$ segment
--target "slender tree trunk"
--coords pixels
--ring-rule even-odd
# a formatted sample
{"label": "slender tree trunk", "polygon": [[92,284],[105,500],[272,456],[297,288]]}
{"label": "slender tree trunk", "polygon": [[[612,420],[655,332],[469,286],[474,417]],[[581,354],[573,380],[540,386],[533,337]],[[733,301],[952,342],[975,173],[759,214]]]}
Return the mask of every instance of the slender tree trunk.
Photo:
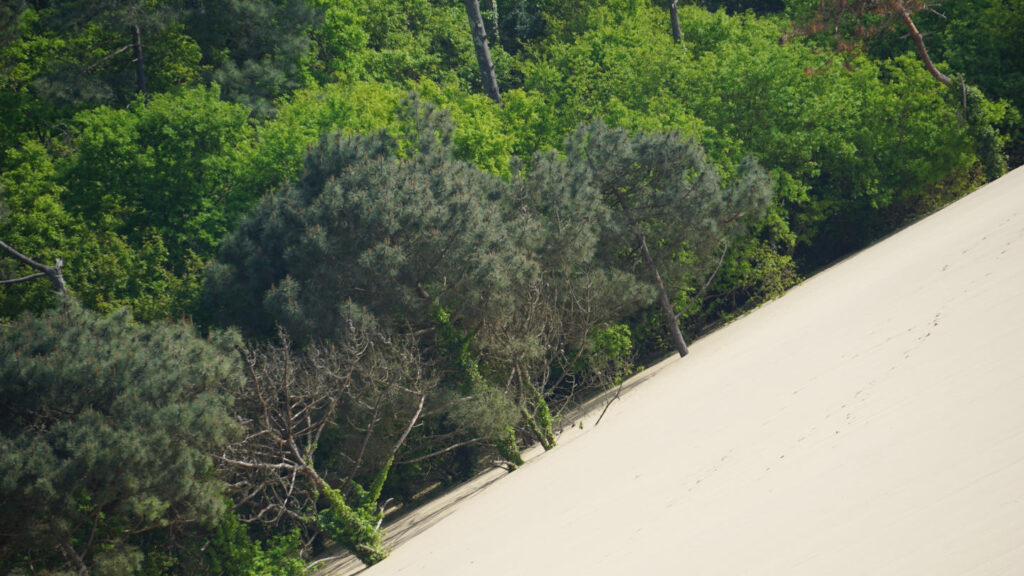
{"label": "slender tree trunk", "polygon": [[492,10],[492,22],[494,35],[496,44],[501,44],[500,36],[499,23],[498,0],[491,0]]}
{"label": "slender tree trunk", "polygon": [[646,239],[642,233],[638,233],[641,244],[641,252],[644,261],[647,265],[654,280],[658,294],[659,303],[662,309],[663,318],[670,335],[673,345],[680,357],[688,355],[688,348],[677,321],[672,303],[663,280],[647,247]]}
{"label": "slender tree trunk", "polygon": [[501,98],[494,70],[494,65],[491,58],[485,30],[478,0],[464,0],[465,5],[473,38],[478,64],[485,93],[496,102],[501,103]]}
{"label": "slender tree trunk", "polygon": [[[654,260],[647,246],[646,237],[637,223],[630,217],[630,226],[640,244],[642,258],[654,281],[666,328],[669,332],[673,345],[680,357],[685,357],[688,353],[688,348],[678,324],[670,296]],[[615,197],[621,208],[624,215],[629,215],[631,212],[629,204],[621,192],[614,191]]]}
{"label": "slender tree trunk", "polygon": [[893,0],[891,4],[892,8],[896,11],[908,29],[917,49],[919,55],[929,73],[938,81],[947,86],[951,83],[951,79],[936,68],[928,53],[922,36],[912,19],[910,13],[900,0]]}
{"label": "slender tree trunk", "polygon": [[678,13],[678,0],[671,0],[670,5],[670,13],[673,38],[676,43],[682,43],[682,34],[679,22]]}
{"label": "slender tree trunk", "polygon": [[132,25],[133,39],[133,47],[136,71],[137,89],[137,93],[143,94],[147,94],[146,81],[146,75],[143,56],[141,33],[140,29],[138,25]]}
{"label": "slender tree trunk", "polygon": [[394,460],[399,450],[404,443],[417,422],[422,413],[425,404],[426,394],[422,394],[419,400],[417,409],[407,425],[398,441],[392,447],[389,457],[390,462]]}

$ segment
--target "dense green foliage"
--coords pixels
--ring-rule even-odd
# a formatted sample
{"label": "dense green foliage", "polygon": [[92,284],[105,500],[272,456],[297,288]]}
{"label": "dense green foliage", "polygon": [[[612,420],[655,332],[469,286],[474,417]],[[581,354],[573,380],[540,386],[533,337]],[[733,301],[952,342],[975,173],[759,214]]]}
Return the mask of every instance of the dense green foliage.
{"label": "dense green foliage", "polygon": [[[582,396],[620,383],[636,366],[785,291],[801,278],[894,231],[1024,161],[1024,7],[1019,0],[963,0],[933,13],[907,1],[935,66],[931,72],[897,17],[883,10],[846,9],[840,27],[822,28],[836,2],[812,0],[708,0],[679,3],[680,42],[670,31],[667,0],[507,0],[480,3],[503,104],[485,97],[465,7],[455,0],[16,0],[0,4],[0,240],[49,267],[59,260],[75,305],[68,305],[45,279],[0,285],[0,386],[4,386],[1,571],[18,573],[297,574],[307,558],[333,540],[373,563],[387,554],[378,524],[385,504],[413,506],[427,487],[457,482],[495,462],[514,468],[526,443],[555,444],[562,417]],[[191,316],[208,332],[237,325],[247,341],[202,340],[167,319]],[[312,423],[298,434],[284,408],[300,391]],[[34,270],[1,253],[0,281],[27,276]],[[276,438],[283,443],[229,442],[236,422],[249,438]],[[293,454],[282,449],[287,433],[302,442]]]}
{"label": "dense green foliage", "polygon": [[411,103],[408,112],[416,129],[408,158],[399,161],[396,142],[383,133],[367,136],[328,135],[309,153],[304,174],[291,185],[266,198],[225,242],[218,263],[209,270],[207,306],[218,321],[243,326],[253,335],[270,336],[278,325],[300,340],[330,337],[354,322],[372,321],[389,330],[406,325],[421,329],[430,323],[435,302],[466,317],[463,322],[471,326],[506,312],[508,286],[517,275],[529,273],[514,266],[526,260],[504,234],[502,216],[492,199],[499,196],[506,183],[453,157],[451,128],[441,111]]}
{"label": "dense green foliage", "polygon": [[679,355],[686,355],[686,346],[678,332],[673,296],[689,284],[702,281],[710,274],[716,252],[724,252],[733,238],[745,230],[747,224],[760,218],[771,199],[772,187],[768,177],[752,157],[747,159],[738,167],[737,181],[730,186],[723,186],[715,169],[707,163],[703,150],[693,141],[683,141],[678,133],[658,134],[641,133],[632,137],[623,129],[611,130],[600,121],[580,128],[567,142],[566,152],[570,162],[583,164],[594,187],[612,211],[615,224],[602,230],[605,254],[613,255],[622,270],[644,269],[646,278],[657,291],[665,322]]}
{"label": "dense green foliage", "polygon": [[235,514],[229,512],[212,532],[205,546],[202,550],[205,567],[208,573],[226,576],[302,576],[305,572],[306,564],[299,555],[301,551],[301,543],[298,531],[285,532],[270,538],[266,546],[251,537],[248,530]]}
{"label": "dense green foliage", "polygon": [[223,338],[201,341],[188,326],[166,324],[138,325],[126,311],[104,317],[64,302],[57,308],[38,317],[24,316],[0,331],[0,395],[4,396],[0,433],[0,535],[0,567],[33,570],[68,569],[76,572],[87,566],[96,574],[122,574],[137,571],[144,560],[140,547],[151,531],[179,531],[191,524],[214,521],[223,511],[223,482],[213,475],[212,452],[229,442],[237,428],[226,407],[243,380],[231,350],[238,342]]}

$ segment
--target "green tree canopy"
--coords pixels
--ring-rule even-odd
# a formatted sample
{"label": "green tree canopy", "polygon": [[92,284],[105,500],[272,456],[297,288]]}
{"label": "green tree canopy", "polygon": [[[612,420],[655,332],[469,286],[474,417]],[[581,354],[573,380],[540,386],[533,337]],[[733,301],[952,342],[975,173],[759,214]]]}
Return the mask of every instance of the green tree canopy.
{"label": "green tree canopy", "polygon": [[240,325],[250,334],[268,337],[279,324],[298,340],[329,336],[362,318],[371,318],[389,330],[419,329],[431,325],[436,304],[453,311],[460,324],[472,329],[510,308],[507,286],[516,275],[532,273],[526,254],[510,242],[498,207],[492,200],[504,190],[504,182],[454,158],[452,151],[452,125],[441,109],[413,100],[409,107],[410,125],[415,126],[415,141],[405,158],[399,158],[395,140],[382,133],[366,136],[328,135],[308,154],[302,177],[264,199],[223,244],[218,262],[209,269],[206,305],[208,313],[221,323]]}
{"label": "green tree canopy", "polygon": [[218,89],[196,88],[173,94],[155,95],[147,101],[140,100],[129,110],[116,110],[103,107],[79,114],[75,119],[76,129],[74,148],[63,176],[66,205],[86,221],[121,234],[137,245],[147,236],[158,235],[169,251],[175,272],[181,273],[191,253],[204,257],[210,256],[230,225],[256,199],[246,197],[247,191],[233,188],[229,171],[234,150],[253,135],[247,123],[248,109],[220,101]]}
{"label": "green tree canopy", "polygon": [[603,229],[604,257],[617,259],[624,270],[643,269],[641,277],[655,287],[666,327],[672,336],[673,346],[681,356],[688,352],[679,330],[674,300],[688,280],[702,279],[711,272],[715,252],[724,252],[730,239],[760,218],[771,201],[773,189],[769,178],[752,157],[741,163],[735,183],[723,185],[716,170],[709,164],[701,147],[692,140],[683,140],[679,133],[639,133],[632,136],[624,129],[612,129],[599,120],[580,128],[566,143],[568,161],[585,167],[594,185],[613,214],[613,225]]}
{"label": "green tree canopy", "polygon": [[66,301],[56,309],[36,317],[25,315],[0,329],[0,395],[4,397],[0,431],[0,567],[99,574],[128,574],[137,570],[143,557],[138,544],[146,533],[179,530],[190,524],[215,520],[223,511],[222,482],[213,475],[212,452],[227,443],[237,428],[226,407],[244,380],[234,348],[239,341],[224,336],[202,341],[189,326],[173,324],[138,325],[123,311],[104,318]]}
{"label": "green tree canopy", "polygon": [[277,98],[307,84],[309,63],[314,54],[314,41],[309,32],[321,17],[312,4],[304,0],[189,0],[185,28],[200,46],[207,79],[221,85],[224,98],[245,104],[262,116],[271,113]]}

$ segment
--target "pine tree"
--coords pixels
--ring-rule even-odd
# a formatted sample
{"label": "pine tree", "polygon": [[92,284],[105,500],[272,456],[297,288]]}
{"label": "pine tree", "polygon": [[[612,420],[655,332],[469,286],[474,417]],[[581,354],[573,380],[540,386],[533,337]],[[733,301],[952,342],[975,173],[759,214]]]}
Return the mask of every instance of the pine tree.
{"label": "pine tree", "polygon": [[[177,38],[184,13],[180,2],[153,2],[149,0],[55,0],[44,10],[46,27],[50,33],[65,40],[67,48],[56,55],[48,70],[36,83],[43,91],[73,105],[104,103],[126,104],[137,94],[146,94],[151,84],[152,71],[148,67],[150,47],[172,37]],[[157,54],[157,65],[183,66],[182,54]],[[164,42],[165,47],[182,44],[176,40],[169,43]],[[155,75],[164,76],[159,69]]]}
{"label": "pine tree", "polygon": [[511,288],[517,308],[507,321],[478,332],[475,340],[488,364],[501,367],[519,406],[527,438],[537,438],[546,449],[556,444],[551,422],[559,410],[548,403],[555,396],[565,404],[584,387],[608,385],[590,353],[590,343],[595,334],[651,301],[653,294],[631,274],[612,265],[599,255],[599,241],[604,230],[613,224],[613,212],[603,202],[584,165],[571,165],[554,152],[535,155],[529,172],[515,178],[506,202],[515,244],[528,248],[537,267],[537,274],[524,277]]}
{"label": "pine tree", "polygon": [[[427,412],[434,416],[412,435],[398,460],[421,461],[465,445],[495,442],[516,419],[516,408],[500,388],[480,380],[472,338],[503,321],[516,311],[512,285],[537,272],[529,253],[510,235],[503,208],[496,200],[508,192],[508,183],[454,158],[451,121],[442,110],[412,98],[404,120],[411,132],[397,140],[382,133],[356,136],[327,135],[308,154],[303,175],[264,199],[223,243],[218,261],[209,268],[202,315],[215,324],[239,326],[254,338],[270,339],[278,327],[285,329],[298,349],[322,340],[341,340],[361,330],[392,340],[410,337],[418,340],[426,373],[443,383],[426,397]],[[361,401],[373,406],[377,399],[369,396]],[[352,430],[346,422],[339,430]]]}
{"label": "pine tree", "polygon": [[316,46],[309,32],[320,16],[306,0],[186,0],[188,8],[185,29],[201,48],[208,79],[219,84],[226,99],[246,104],[263,116],[272,113],[274,100],[303,85],[306,65]]}
{"label": "pine tree", "polygon": [[507,183],[454,158],[451,121],[443,111],[413,99],[405,121],[415,128],[402,146],[407,146],[406,158],[398,158],[400,143],[383,133],[353,136],[330,134],[308,153],[304,175],[264,200],[224,242],[218,262],[209,270],[205,312],[217,323],[239,325],[249,334],[271,338],[280,324],[299,344],[312,338],[328,338],[347,329],[350,323],[374,322],[384,330],[413,331],[434,327],[437,306],[449,310],[459,327],[472,331],[512,310],[508,287],[514,278],[535,271],[526,253],[511,241],[500,207],[490,199],[504,195]]}
{"label": "pine tree", "polygon": [[612,129],[599,120],[579,128],[566,143],[568,161],[584,168],[606,204],[614,212],[614,224],[605,229],[603,255],[616,261],[623,270],[643,269],[643,280],[655,288],[664,323],[676,351],[684,357],[688,349],[679,327],[673,299],[688,279],[698,278],[710,272],[709,267],[717,259],[713,256],[726,248],[730,237],[744,230],[747,223],[761,215],[771,199],[772,187],[767,175],[752,158],[741,164],[736,182],[725,186],[697,143],[683,140],[678,133],[640,133],[632,135],[622,129]]}
{"label": "pine tree", "polygon": [[145,553],[139,539],[152,532],[173,532],[194,523],[214,521],[223,512],[222,483],[214,475],[212,453],[228,442],[237,428],[227,412],[228,395],[235,393],[245,379],[233,350],[238,340],[221,335],[207,341],[196,337],[191,327],[177,324],[137,325],[126,311],[102,318],[69,301],[37,318],[26,314],[0,331],[0,460],[0,571],[31,565],[31,571],[68,571],[80,574],[131,574],[138,569]]}

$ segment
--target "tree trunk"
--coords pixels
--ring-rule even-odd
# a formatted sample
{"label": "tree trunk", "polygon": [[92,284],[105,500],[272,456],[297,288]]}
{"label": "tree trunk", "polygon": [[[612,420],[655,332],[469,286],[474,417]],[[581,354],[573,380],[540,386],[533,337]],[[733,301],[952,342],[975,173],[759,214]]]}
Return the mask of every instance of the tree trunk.
{"label": "tree trunk", "polygon": [[501,99],[488,44],[478,0],[464,0],[465,5],[473,38],[478,64],[485,93],[497,103],[501,103]]}
{"label": "tree trunk", "polygon": [[658,294],[659,303],[662,309],[663,318],[670,335],[673,345],[680,357],[688,355],[688,348],[677,321],[672,303],[662,278],[648,249],[643,233],[638,233],[641,244],[641,250],[644,261],[647,265],[654,280]]}
{"label": "tree trunk", "polygon": [[500,35],[499,24],[498,0],[491,0],[492,10],[492,26],[494,34],[495,42],[501,45]]}
{"label": "tree trunk", "polygon": [[671,0],[670,5],[671,24],[672,28],[673,38],[676,43],[682,43],[682,35],[679,23],[678,12],[678,0]]}
{"label": "tree trunk", "polygon": [[147,94],[146,83],[146,76],[143,55],[141,35],[140,29],[138,25],[132,25],[133,39],[133,47],[136,71],[137,89],[137,93],[143,94]]}
{"label": "tree trunk", "polygon": [[921,34],[913,21],[909,12],[900,0],[893,0],[891,4],[894,11],[896,11],[908,29],[917,49],[919,55],[929,73],[938,81],[947,86],[951,83],[951,79],[936,68],[928,53]]}
{"label": "tree trunk", "polygon": [[[673,306],[666,287],[655,262],[649,251],[644,234],[636,221],[630,218],[630,227],[640,244],[641,256],[653,279],[658,293],[659,303],[661,307],[666,328],[669,332],[673,345],[680,357],[688,355],[688,347],[679,328]],[[614,193],[624,215],[629,215],[631,212],[630,207],[625,197],[620,192],[616,191]]]}

